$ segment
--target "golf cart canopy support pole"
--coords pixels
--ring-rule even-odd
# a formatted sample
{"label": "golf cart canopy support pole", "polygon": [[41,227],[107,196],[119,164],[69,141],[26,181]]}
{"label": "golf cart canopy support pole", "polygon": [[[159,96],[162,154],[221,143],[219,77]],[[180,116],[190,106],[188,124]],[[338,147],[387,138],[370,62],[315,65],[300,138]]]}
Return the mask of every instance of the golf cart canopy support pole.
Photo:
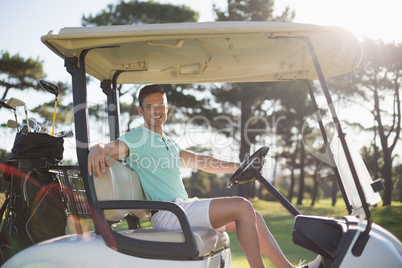
{"label": "golf cart canopy support pole", "polygon": [[[74,108],[74,119],[76,143],[76,147],[77,157],[83,182],[86,190],[87,201],[92,205],[95,211],[91,211],[91,214],[101,214],[100,211],[94,203],[93,197],[96,197],[96,193],[93,184],[93,178],[88,173],[88,164],[87,162],[89,150],[89,131],[88,126],[89,116],[87,102],[86,77],[84,58],[87,51],[82,51],[79,62],[77,57],[65,57],[65,67],[72,77],[73,102]],[[98,230],[97,221],[94,220],[95,230]],[[88,181],[91,180],[91,183]]]}
{"label": "golf cart canopy support pole", "polygon": [[365,231],[361,233],[353,247],[352,252],[355,256],[360,256],[362,253],[369,238],[369,234],[373,221],[365,195],[362,186],[358,177],[357,172],[352,159],[342,128],[335,109],[333,103],[325,78],[316,53],[312,43],[309,38],[304,38],[305,44],[306,42],[308,48],[318,75],[319,80],[324,94],[326,98],[338,135],[348,163],[358,193],[361,200],[363,209],[366,215],[367,223]]}
{"label": "golf cart canopy support pole", "polygon": [[113,88],[112,85],[112,81],[110,80],[105,80],[101,82],[101,87],[104,93],[106,94],[107,98],[107,104],[108,118],[109,128],[110,140],[112,141],[117,139],[120,135],[120,124],[119,120],[120,116],[119,95],[119,91],[117,90],[117,86],[115,82],[113,82]]}

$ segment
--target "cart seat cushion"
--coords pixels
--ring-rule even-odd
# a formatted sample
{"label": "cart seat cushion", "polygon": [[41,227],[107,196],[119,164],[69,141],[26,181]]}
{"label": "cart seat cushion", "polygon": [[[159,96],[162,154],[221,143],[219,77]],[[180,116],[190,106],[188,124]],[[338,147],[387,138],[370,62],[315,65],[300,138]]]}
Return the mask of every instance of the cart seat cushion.
{"label": "cart seat cushion", "polygon": [[[139,177],[136,171],[116,160],[112,158],[108,157],[108,159],[110,166],[100,177],[94,177],[94,185],[98,201],[115,200],[145,200],[145,198]],[[120,209],[118,210],[105,210],[105,216],[108,221],[120,221],[128,214],[132,214],[141,219],[150,219],[150,214],[149,210],[141,209],[133,209],[129,210],[125,209]]]}
{"label": "cart seat cushion", "polygon": [[[228,234],[225,232],[218,232],[212,229],[200,227],[196,228],[192,228],[194,236],[197,246],[199,253],[198,257],[204,257],[228,247],[229,247],[230,241]],[[141,240],[157,242],[184,242],[184,236],[182,230],[174,231],[159,230],[149,229],[135,229],[133,230],[128,230],[120,231],[120,233],[129,237]]]}

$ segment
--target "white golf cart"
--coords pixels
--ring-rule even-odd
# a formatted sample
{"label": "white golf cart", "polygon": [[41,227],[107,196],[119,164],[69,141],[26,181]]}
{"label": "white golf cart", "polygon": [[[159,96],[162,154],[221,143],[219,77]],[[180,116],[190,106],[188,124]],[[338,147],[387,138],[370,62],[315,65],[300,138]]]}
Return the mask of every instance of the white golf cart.
{"label": "white golf cart", "polygon": [[[77,233],[48,240],[32,246],[20,252],[6,262],[5,267],[231,267],[231,259],[228,236],[211,230],[191,228],[182,210],[173,203],[145,201],[137,174],[114,160],[112,167],[100,179],[89,176],[87,169],[87,157],[90,140],[87,99],[87,94],[98,94],[87,91],[86,74],[100,80],[101,88],[107,97],[110,139],[114,140],[120,135],[119,118],[119,95],[117,84],[143,84],[158,83],[163,84],[229,82],[251,82],[289,80],[319,80],[337,130],[336,138],[331,142],[327,138],[311,86],[309,88],[329,157],[338,181],[349,215],[340,219],[303,215],[276,190],[261,174],[262,160],[268,151],[268,147],[261,148],[244,163],[228,182],[228,186],[256,179],[295,217],[293,237],[294,243],[321,255],[324,267],[402,267],[402,245],[391,233],[373,223],[369,208],[382,200],[378,192],[382,185],[380,181],[372,181],[359,155],[352,149],[339,121],[324,78],[344,74],[358,67],[362,54],[362,50],[356,38],[347,31],[340,28],[288,23],[250,22],[210,22],[194,23],[68,28],[50,32],[42,38],[43,43],[65,60],[65,65],[72,78],[76,142],[79,167],[60,167],[61,180],[72,189],[67,196],[70,212],[77,216],[90,215],[95,225],[95,232],[83,232],[77,220]],[[176,214],[182,226],[182,231],[173,232],[157,231],[145,228],[137,228],[115,231],[109,223],[121,220],[129,214],[142,219],[148,219],[152,210],[169,210]],[[79,188],[73,180],[81,179],[85,187]]]}

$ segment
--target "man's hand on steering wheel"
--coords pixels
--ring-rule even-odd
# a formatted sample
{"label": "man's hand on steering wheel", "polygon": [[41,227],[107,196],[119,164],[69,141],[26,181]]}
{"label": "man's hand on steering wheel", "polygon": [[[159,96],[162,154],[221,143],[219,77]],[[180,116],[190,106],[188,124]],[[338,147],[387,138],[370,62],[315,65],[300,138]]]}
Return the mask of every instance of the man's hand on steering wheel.
{"label": "man's hand on steering wheel", "polygon": [[264,164],[264,159],[269,150],[269,147],[265,146],[258,150],[241,164],[240,166],[234,173],[229,180],[226,187],[230,188],[235,184],[242,184],[250,181],[254,178],[257,173],[261,172],[261,170]]}

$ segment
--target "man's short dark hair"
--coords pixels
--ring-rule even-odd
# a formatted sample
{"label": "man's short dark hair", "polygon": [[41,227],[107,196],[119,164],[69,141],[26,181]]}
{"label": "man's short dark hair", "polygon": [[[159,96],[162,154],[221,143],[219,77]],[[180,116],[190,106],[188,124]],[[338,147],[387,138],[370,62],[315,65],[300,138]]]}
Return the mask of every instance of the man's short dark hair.
{"label": "man's short dark hair", "polygon": [[151,84],[153,85],[148,85],[144,87],[140,90],[139,97],[139,106],[142,107],[143,102],[146,96],[156,93],[166,94],[166,93],[161,85],[157,84]]}

